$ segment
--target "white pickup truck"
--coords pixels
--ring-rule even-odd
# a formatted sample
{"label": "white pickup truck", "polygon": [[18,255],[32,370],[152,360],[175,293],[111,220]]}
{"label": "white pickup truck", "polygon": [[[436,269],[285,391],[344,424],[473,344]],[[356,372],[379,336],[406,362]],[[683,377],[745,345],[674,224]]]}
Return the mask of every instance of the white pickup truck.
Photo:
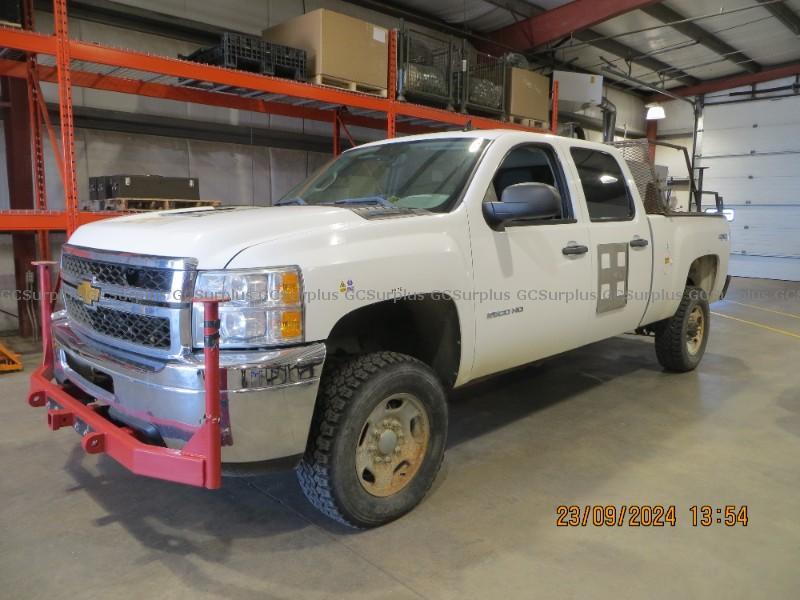
{"label": "white pickup truck", "polygon": [[159,212],[105,220],[80,227],[63,248],[61,266],[63,309],[52,322],[55,381],[79,391],[111,421],[149,445],[180,450],[203,421],[202,307],[190,300],[205,294],[223,294],[231,300],[220,306],[221,458],[224,469],[235,473],[257,466],[294,465],[307,498],[327,516],[354,527],[378,526],[410,511],[428,491],[442,463],[448,427],[447,389],[628,331],[654,335],[657,360],[669,371],[690,371],[701,361],[709,334],[709,303],[725,294],[730,232],[723,216],[647,213],[628,165],[616,149],[601,144],[546,135],[508,131],[470,131],[415,136],[361,145],[342,154],[272,207],[230,207]]}

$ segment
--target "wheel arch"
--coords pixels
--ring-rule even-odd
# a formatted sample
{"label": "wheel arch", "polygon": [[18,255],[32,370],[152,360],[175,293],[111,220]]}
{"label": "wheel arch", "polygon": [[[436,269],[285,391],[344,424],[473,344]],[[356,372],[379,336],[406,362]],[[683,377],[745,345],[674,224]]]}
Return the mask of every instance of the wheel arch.
{"label": "wheel arch", "polygon": [[694,259],[689,268],[686,278],[686,285],[691,285],[701,289],[710,296],[715,287],[719,265],[719,256],[715,254],[707,254]]}
{"label": "wheel arch", "polygon": [[409,355],[423,362],[433,369],[445,387],[452,387],[457,379],[462,360],[461,349],[461,323],[456,304],[450,295],[438,293],[426,293],[373,303],[358,308],[342,316],[334,325],[326,341],[327,350],[330,357],[338,354],[359,354],[386,350]]}

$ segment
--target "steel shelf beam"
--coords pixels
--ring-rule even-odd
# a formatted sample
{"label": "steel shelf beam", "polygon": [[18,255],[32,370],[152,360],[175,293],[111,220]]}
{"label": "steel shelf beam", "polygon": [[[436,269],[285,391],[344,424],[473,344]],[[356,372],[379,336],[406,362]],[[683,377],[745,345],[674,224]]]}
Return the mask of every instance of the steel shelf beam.
{"label": "steel shelf beam", "polygon": [[[63,211],[39,211],[17,210],[0,211],[0,232],[31,231],[66,231],[68,224],[67,213]],[[78,226],[111,217],[120,216],[129,213],[107,212],[102,213],[79,211],[76,218]]]}
{"label": "steel shelf beam", "polygon": [[[327,122],[332,122],[334,111],[300,106],[279,102],[262,100],[186,87],[153,83],[78,70],[72,68],[72,83],[76,86],[111,92],[123,93],[228,108]],[[346,115],[342,118],[350,125],[376,129],[386,129],[386,119],[351,115]],[[19,61],[0,58],[0,75],[12,77],[25,77],[25,65]],[[55,83],[57,79],[56,68],[51,66],[38,65],[38,74],[40,81]],[[400,129],[404,133],[419,133],[430,132],[430,128],[406,127]]]}

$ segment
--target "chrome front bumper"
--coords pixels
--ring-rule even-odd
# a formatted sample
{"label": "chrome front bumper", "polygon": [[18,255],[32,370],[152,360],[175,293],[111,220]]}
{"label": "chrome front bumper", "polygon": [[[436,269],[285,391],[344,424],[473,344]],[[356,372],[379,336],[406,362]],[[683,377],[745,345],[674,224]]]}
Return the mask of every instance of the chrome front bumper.
{"label": "chrome front bumper", "polygon": [[[70,382],[102,404],[108,405],[111,417],[144,434],[156,434],[171,448],[181,448],[200,426],[204,414],[203,357],[202,352],[189,354],[170,360],[152,359],[95,343],[71,328],[64,317],[53,319],[54,358],[54,376],[59,383]],[[228,463],[265,461],[302,454],[305,449],[326,351],[323,342],[303,346],[255,352],[226,351],[220,352],[220,370],[223,438],[222,461]]]}

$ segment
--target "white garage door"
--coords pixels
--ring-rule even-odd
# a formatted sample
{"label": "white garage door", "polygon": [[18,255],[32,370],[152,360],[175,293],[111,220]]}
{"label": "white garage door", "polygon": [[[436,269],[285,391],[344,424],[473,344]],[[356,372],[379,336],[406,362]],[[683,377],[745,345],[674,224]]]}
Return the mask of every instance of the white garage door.
{"label": "white garage door", "polygon": [[724,197],[725,205],[735,210],[735,220],[731,223],[732,239],[732,253],[730,271],[731,275],[800,281],[800,96],[709,106],[705,108],[701,166],[710,167],[705,173],[704,189],[717,191]]}

